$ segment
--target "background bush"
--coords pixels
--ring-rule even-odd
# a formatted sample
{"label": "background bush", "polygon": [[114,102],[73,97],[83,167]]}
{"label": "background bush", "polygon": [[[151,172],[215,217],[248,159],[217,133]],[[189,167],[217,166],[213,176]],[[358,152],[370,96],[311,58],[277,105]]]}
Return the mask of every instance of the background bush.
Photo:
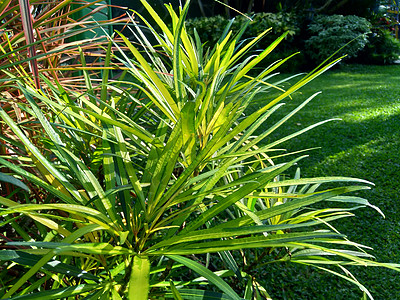
{"label": "background bush", "polygon": [[371,24],[364,18],[351,15],[349,16],[337,15],[327,16],[319,15],[314,17],[308,28],[310,33],[310,38],[305,41],[306,53],[314,60],[318,63],[324,60],[334,53],[337,50],[350,42],[342,51],[343,54],[347,54],[350,57],[356,57],[359,51],[364,48],[368,41],[368,33],[370,32]]}
{"label": "background bush", "polygon": [[206,42],[207,44],[212,45],[216,43],[222,34],[226,26],[228,25],[229,21],[228,19],[222,16],[213,16],[215,17],[204,18],[200,18],[190,19],[186,20],[186,26],[189,34],[193,34],[195,28],[202,42]]}
{"label": "background bush", "polygon": [[[337,50],[351,41],[339,54],[348,54],[347,63],[380,64],[392,64],[400,56],[400,42],[394,38],[392,33],[378,24],[372,25],[367,19],[351,15],[346,16],[338,15],[327,16],[323,15],[315,15],[311,21],[307,15],[282,12],[276,13],[258,13],[252,16],[252,20],[241,39],[252,39],[268,28],[272,29],[270,33],[259,42],[256,49],[247,55],[251,55],[260,49],[264,49],[283,33],[288,31],[285,42],[280,44],[275,51],[270,54],[262,64],[263,67],[299,51],[295,59],[290,60],[282,66],[281,71],[290,71],[309,70],[319,63],[327,58]],[[215,17],[188,19],[186,24],[189,34],[193,34],[195,28],[202,42],[210,46],[216,44],[230,20],[222,16],[213,16]],[[238,33],[248,20],[245,16],[237,16],[232,22],[231,28],[233,34]]]}
{"label": "background bush", "polygon": [[[294,36],[300,34],[300,29],[298,19],[293,13],[259,13],[249,17],[252,19],[242,38],[252,38],[258,35],[267,29],[272,28],[271,33],[261,40],[257,47],[264,48],[269,46],[271,42],[287,31],[289,32],[287,39],[289,41],[293,40]],[[212,44],[217,42],[229,22],[227,18],[220,16],[213,16],[215,17],[190,19],[185,22],[189,33],[192,34],[195,28],[203,42],[207,41],[207,43]],[[231,30],[232,29],[235,34],[242,28],[249,19],[248,17],[242,16],[237,16],[233,21]]]}
{"label": "background bush", "polygon": [[382,28],[375,28],[368,36],[368,43],[359,54],[355,61],[364,64],[392,64],[399,59],[400,51],[400,41],[393,37],[390,31]]}
{"label": "background bush", "polygon": [[[298,38],[301,34],[304,22],[303,18],[292,13],[278,12],[280,13],[258,13],[252,16],[252,20],[243,35],[241,39],[251,39],[257,36],[270,27],[271,31],[257,44],[257,49],[265,49],[275,40],[284,33],[288,32],[284,43],[281,43],[274,52],[269,55],[262,65],[264,66],[286,57],[298,51],[303,48],[301,39]],[[227,18],[220,16],[213,16],[215,17],[188,19],[186,24],[189,34],[193,34],[195,28],[202,42],[206,42],[210,46],[216,44],[229,22]],[[231,28],[234,34],[239,32],[249,19],[244,16],[237,16],[233,21]],[[303,63],[302,57],[297,56],[295,60],[289,61],[285,66],[285,70],[292,70],[300,68]],[[254,54],[254,50],[253,52],[248,55]]]}

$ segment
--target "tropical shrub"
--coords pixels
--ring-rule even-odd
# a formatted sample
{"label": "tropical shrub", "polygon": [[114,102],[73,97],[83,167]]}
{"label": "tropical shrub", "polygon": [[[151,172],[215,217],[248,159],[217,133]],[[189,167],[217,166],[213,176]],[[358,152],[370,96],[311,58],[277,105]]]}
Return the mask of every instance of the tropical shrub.
{"label": "tropical shrub", "polygon": [[[20,108],[42,126],[44,133],[32,131],[26,124],[18,124],[0,107],[0,118],[10,131],[5,145],[14,151],[13,157],[0,157],[0,164],[10,170],[4,178],[16,186],[17,200],[8,195],[0,196],[2,224],[15,228],[19,235],[4,234],[7,248],[0,251],[3,266],[18,273],[3,283],[4,296],[19,299],[58,299],[71,297],[93,299],[147,299],[151,298],[198,299],[253,299],[270,298],[256,277],[257,268],[267,268],[268,264],[285,261],[313,266],[339,276],[355,284],[371,298],[370,292],[346,269],[347,265],[382,266],[398,270],[397,266],[373,261],[365,246],[352,242],[334,229],[330,222],[349,216],[358,208],[372,205],[366,200],[347,193],[370,188],[371,184],[365,180],[340,177],[318,178],[301,178],[295,164],[306,157],[301,152],[287,153],[279,148],[284,142],[324,123],[318,123],[268,143],[262,142],[312,99],[314,95],[279,121],[271,124],[259,136],[254,133],[281,106],[281,102],[331,66],[327,65],[303,77],[286,91],[273,82],[274,71],[288,59],[283,59],[253,77],[248,74],[285,39],[286,33],[256,56],[240,60],[268,31],[237,47],[246,26],[234,36],[228,26],[215,46],[206,48],[198,35],[188,36],[184,23],[189,1],[178,15],[167,5],[173,24],[173,30],[169,29],[146,1],[141,2],[164,34],[148,27],[156,40],[155,47],[134,21],[132,27],[140,45],[135,45],[120,33],[123,44],[110,37],[104,61],[104,72],[100,82],[84,68],[86,90],[68,90],[56,82],[46,81],[48,89],[42,90],[26,83],[26,78],[11,78],[28,102]],[[246,116],[246,108],[256,95],[266,99],[261,108]],[[120,80],[111,80],[109,68],[120,68],[112,60],[123,65]],[[30,186],[39,187],[46,197],[39,197],[30,192]],[[330,203],[331,208],[318,208],[312,205],[321,202]],[[112,44],[122,52],[113,58]],[[29,225],[17,221],[21,218],[31,218]],[[39,147],[32,142],[33,137],[42,141]],[[30,199],[25,203],[18,203],[19,198]],[[130,80],[122,80],[127,72]]]}
{"label": "tropical shrub", "polygon": [[326,16],[322,15],[317,15],[313,20],[308,27],[310,36],[305,42],[306,52],[314,61],[321,62],[338,50],[343,47],[342,53],[346,54],[350,57],[356,57],[359,51],[364,48],[368,41],[368,34],[370,31],[371,24],[364,18],[351,15],[347,16],[339,15]]}
{"label": "tropical shrub", "polygon": [[[84,79],[83,74],[76,70],[84,68],[90,68],[92,74],[101,72],[96,66],[104,54],[101,48],[104,44],[104,34],[102,39],[100,34],[94,32],[102,26],[111,26],[121,21],[123,24],[123,18],[118,18],[111,20],[94,21],[90,19],[97,11],[107,9],[107,4],[95,2],[78,4],[70,0],[60,2],[51,0],[46,2],[34,0],[7,0],[0,2],[0,92],[2,96],[0,103],[5,111],[17,122],[26,122],[32,130],[35,126],[37,131],[41,131],[40,125],[30,122],[29,115],[24,112],[20,106],[27,102],[21,96],[21,92],[13,83],[12,78],[21,77],[26,79],[25,83],[38,88],[47,89],[47,82],[41,80],[40,73],[47,81],[56,82],[69,90],[79,90]],[[0,155],[12,155],[8,148],[0,143]],[[3,181],[0,186],[9,193],[13,192],[13,186]],[[7,128],[0,128],[2,143],[7,137]],[[77,49],[77,42],[79,38],[80,49]],[[90,56],[90,62],[85,60]]]}
{"label": "tropical shrub", "polygon": [[[98,60],[103,55],[99,49],[103,43],[98,35],[96,38],[93,34],[86,39],[80,39],[81,52],[77,51],[77,43],[71,40],[76,36],[99,28],[99,23],[89,19],[97,10],[107,8],[105,4],[85,3],[73,9],[73,1],[69,0],[60,2],[56,1],[27,1],[7,0],[0,3],[0,92],[3,96],[1,103],[4,109],[13,114],[14,119],[20,121],[24,119],[24,114],[17,106],[21,102],[19,90],[10,81],[10,77],[25,77],[28,83],[38,88],[46,88],[46,84],[41,82],[39,74],[45,75],[46,80],[55,81],[69,89],[79,89],[83,76],[75,70],[82,67],[81,59],[89,55],[92,59],[91,63],[87,62],[86,67],[95,67]],[[100,21],[100,24],[114,25],[118,20]],[[74,20],[72,16],[81,14],[82,20],[78,19]],[[91,9],[96,4],[96,10]]]}

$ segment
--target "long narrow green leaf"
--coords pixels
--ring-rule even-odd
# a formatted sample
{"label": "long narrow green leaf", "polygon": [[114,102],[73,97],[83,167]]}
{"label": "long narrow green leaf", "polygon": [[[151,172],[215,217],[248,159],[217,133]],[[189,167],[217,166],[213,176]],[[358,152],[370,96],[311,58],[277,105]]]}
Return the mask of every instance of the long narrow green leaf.
{"label": "long narrow green leaf", "polygon": [[[346,193],[361,190],[369,189],[369,187],[361,186],[351,186],[349,187],[345,187],[337,188],[321,192],[307,197],[284,203],[284,204],[272,207],[271,208],[256,212],[256,215],[262,220],[268,219],[277,215],[281,215],[287,212],[296,210],[296,209],[310,205],[321,201],[328,200],[333,197]],[[247,225],[253,222],[251,218],[247,216],[243,216],[234,220],[215,226],[215,228],[225,228],[229,227],[232,228]]]}
{"label": "long narrow green leaf", "polygon": [[[114,188],[115,188],[116,184],[115,171],[115,166],[114,157],[111,155],[115,153],[115,145],[114,145],[107,140],[108,139],[102,138],[103,159],[104,177],[106,193],[110,190]],[[109,134],[107,132],[111,130],[110,126],[109,126],[105,124],[104,129],[103,137],[105,137]]]}
{"label": "long narrow green leaf", "polygon": [[175,300],[183,300],[183,299],[178,290],[175,286],[172,280],[170,280],[170,285],[172,292],[173,295]]}
{"label": "long narrow green leaf", "polygon": [[83,74],[85,85],[88,95],[93,96],[94,96],[92,82],[88,71],[86,68],[86,59],[83,52],[81,47],[79,45],[78,49],[79,55],[80,53],[80,58],[82,67],[83,67],[81,71]]}
{"label": "long narrow green leaf", "polygon": [[[119,177],[123,184],[127,184],[130,182],[140,203],[145,215],[146,220],[147,218],[146,206],[145,202],[146,200],[139,180],[136,174],[139,173],[133,165],[131,158],[126,146],[124,137],[120,128],[114,126],[115,135],[118,143],[119,154],[120,154],[122,159],[117,161],[121,163],[118,168],[119,173]],[[126,215],[127,223],[130,224],[130,213],[128,212],[129,206],[126,202],[131,198],[128,196],[128,192],[126,192],[124,200],[122,204],[124,209],[125,209],[124,214]],[[127,176],[122,176],[125,171]]]}
{"label": "long narrow green leaf", "polygon": [[96,113],[91,110],[80,108],[79,110],[90,115],[103,122],[107,124],[116,126],[127,132],[131,133],[141,140],[146,141],[144,142],[152,143],[154,139],[154,138],[150,133],[139,126],[137,125],[133,127],[134,126],[129,126],[125,124],[113,119],[108,116],[102,115]]}
{"label": "long narrow green leaf", "polygon": [[0,181],[3,182],[11,183],[12,184],[23,189],[28,192],[30,191],[27,185],[25,184],[20,180],[12,176],[4,174],[5,173],[0,172]]}
{"label": "long narrow green leaf", "polygon": [[244,66],[242,70],[238,73],[232,81],[234,83],[240,80],[245,75],[265,58],[268,54],[272,52],[285,37],[288,33],[289,32],[286,32],[283,34],[267,47],[262,53],[257,56]]}
{"label": "long narrow green leaf", "polygon": [[105,62],[104,63],[105,70],[102,73],[102,83],[100,99],[104,102],[106,102],[107,98],[107,88],[110,74],[110,70],[108,68],[110,65],[111,59],[112,43],[110,40],[107,47]]}
{"label": "long narrow green leaf", "polygon": [[331,273],[348,281],[356,285],[362,291],[372,300],[374,299],[371,294],[366,287],[356,280],[353,279],[348,276],[344,276],[344,275],[329,269],[318,266],[313,265],[313,267],[315,267],[326,272]]}
{"label": "long narrow green leaf", "polygon": [[[364,266],[368,266],[385,267],[396,271],[400,271],[400,264],[384,263],[378,262],[374,260],[369,260],[362,257],[370,257],[365,255],[360,255],[358,251],[354,256],[354,252],[348,251],[343,251],[343,249],[335,249],[329,248],[314,244],[308,244],[307,247],[311,249],[322,251],[326,253],[325,255],[330,254],[345,258],[356,263],[358,265]],[[347,241],[337,242],[337,244],[356,246],[360,247],[361,246],[368,248],[368,247],[345,240]],[[301,242],[293,242],[294,246],[304,247],[305,245]],[[325,242],[329,242],[329,240]]]}
{"label": "long narrow green leaf", "polygon": [[184,34],[184,23],[186,15],[188,11],[190,0],[187,0],[179,18],[177,26],[174,33],[173,64],[175,91],[177,101],[180,107],[184,107],[182,101],[186,93],[184,88],[183,81],[183,66],[181,60],[181,41]]}
{"label": "long narrow green leaf", "polygon": [[[316,93],[310,97],[295,109],[288,114],[287,114],[279,121],[272,126],[268,128],[268,129],[253,140],[248,144],[250,145],[246,145],[243,150],[246,150],[255,145],[259,142],[265,138],[277,129],[283,124],[287,121],[305,106],[316,96],[320,93]],[[274,108],[270,109],[274,111]]]}
{"label": "long narrow green leaf", "polygon": [[[159,207],[165,203],[162,200],[163,193],[170,181],[173,173],[176,167],[176,162],[181,150],[182,144],[183,143],[181,135],[181,120],[180,120],[171,135],[165,147],[165,148],[158,161],[152,178],[151,185],[148,198],[149,198],[149,216],[155,208]],[[157,212],[158,218],[163,212],[162,210]]]}
{"label": "long narrow green leaf", "polygon": [[[51,260],[45,264],[42,268],[45,270],[50,271],[54,273],[64,274],[66,275],[84,279],[92,280],[99,283],[100,278],[91,274],[72,265],[69,265],[57,260]],[[8,254],[10,257],[8,260],[10,260],[16,263],[27,266],[33,266],[39,261],[41,257],[33,254],[25,253],[23,251],[7,250],[2,250],[0,253],[0,260],[6,260],[4,259],[7,255],[4,251],[13,252]],[[29,246],[29,244],[21,243],[20,246]]]}
{"label": "long narrow green leaf", "polygon": [[[213,292],[197,289],[179,289],[179,292],[181,296],[185,299],[198,300],[230,300],[233,299],[229,296],[225,294],[221,293]],[[175,299],[174,295],[172,293],[168,293],[164,296],[168,299]]]}
{"label": "long narrow green leaf", "polygon": [[[160,95],[161,99],[165,99],[165,100],[168,105],[168,107],[165,106],[165,102],[162,106],[160,102],[154,102],[160,105],[160,108],[162,108],[166,114],[170,117],[172,121],[176,121],[179,114],[179,110],[175,102],[161,80],[159,79],[157,75],[152,69],[147,62],[139,52],[125,36],[120,33],[119,34],[126,44],[132,53],[138,61],[140,65],[144,70],[149,79],[151,79],[151,83],[155,87],[147,86],[154,91],[155,95],[158,94]],[[132,65],[134,71],[135,71],[139,78],[144,79],[138,72],[136,68]]]}
{"label": "long narrow green leaf", "polygon": [[236,261],[234,257],[231,252],[232,251],[223,251],[218,253],[220,256],[222,260],[228,267],[228,268],[234,272],[239,281],[242,281],[243,279],[241,272],[241,270]]}
{"label": "long narrow green leaf", "polygon": [[208,229],[198,230],[188,233],[189,234],[178,235],[166,240],[160,242],[153,246],[149,248],[146,252],[151,253],[152,250],[163,247],[168,246],[184,243],[190,243],[198,241],[202,241],[214,239],[219,239],[258,234],[266,232],[275,232],[281,230],[292,230],[300,228],[308,228],[312,226],[324,224],[323,220],[318,219],[313,221],[296,224],[290,224],[266,225],[246,226],[235,228],[231,228],[227,227],[219,228],[212,227]]}
{"label": "long narrow green leaf", "polygon": [[62,246],[61,245],[55,248],[54,253],[57,254],[61,254],[67,252],[74,251],[89,254],[97,254],[114,256],[115,255],[128,255],[137,254],[132,250],[124,247],[118,246],[113,246],[108,243],[83,243],[81,244],[73,244]]}
{"label": "long narrow green leaf", "polygon": [[0,116],[7,124],[13,131],[29,150],[36,158],[48,171],[51,175],[55,177],[74,197],[76,199],[81,203],[85,203],[86,201],[69,181],[52,165],[29,140],[26,136],[21,130],[15,123],[1,107],[0,110]]}
{"label": "long narrow green leaf", "polygon": [[268,28],[257,36],[256,38],[252,39],[252,41],[248,43],[237,52],[230,60],[228,64],[231,65],[233,65],[233,63],[237,62],[238,59],[244,54],[253,46],[263,37],[269,32],[273,29],[272,28]]}
{"label": "long narrow green leaf", "polygon": [[232,299],[237,299],[237,300],[241,299],[237,294],[225,281],[215,274],[208,269],[196,262],[185,257],[177,255],[167,255],[167,257],[182,264],[191,269],[200,275],[204,277],[210,282],[214,284],[222,291],[228,296]]}
{"label": "long narrow green leaf", "polygon": [[23,205],[14,206],[6,210],[0,212],[0,215],[4,215],[12,213],[23,213],[32,211],[47,210],[60,210],[72,213],[85,218],[101,226],[105,230],[107,230],[119,236],[120,232],[114,228],[112,221],[106,216],[97,210],[92,209],[81,205],[63,204],[25,204]]}
{"label": "long narrow green leaf", "polygon": [[[298,248],[300,242],[306,248],[314,246],[310,243],[323,242],[326,238],[328,242],[335,242],[337,243],[341,241],[338,237],[342,237],[336,234],[321,233],[314,235],[322,240],[313,239],[312,235],[302,237],[300,236],[285,237],[268,240],[262,236],[253,238],[239,239],[231,240],[233,241],[207,242],[198,244],[194,244],[193,247],[182,247],[180,246],[175,248],[167,249],[155,252],[154,255],[183,255],[202,254],[236,250],[260,248],[279,248],[283,247]],[[274,235],[272,236],[276,237],[279,235]]]}
{"label": "long narrow green leaf", "polygon": [[[39,215],[31,214],[27,213],[28,216],[34,220],[52,230],[54,230],[60,234],[66,236],[64,237],[68,237],[71,233],[69,231],[59,224],[49,219],[44,217],[43,215]],[[4,197],[0,196],[0,204],[1,204],[7,207],[18,207],[21,205],[20,204]],[[18,226],[17,224],[13,224],[14,227]],[[26,240],[30,240],[29,236],[28,234],[28,239],[24,239]],[[11,222],[11,220],[9,220],[5,223]]]}
{"label": "long narrow green leaf", "polygon": [[183,67],[186,68],[186,72],[190,74],[194,78],[198,77],[198,72],[199,66],[198,57],[195,52],[195,48],[193,44],[191,39],[187,33],[184,24],[182,30],[180,30],[180,22],[184,22],[186,18],[187,14],[189,8],[190,0],[186,2],[184,7],[180,10],[180,14],[179,19],[176,14],[171,4],[166,6],[169,12],[170,16],[173,16],[173,19],[177,19],[177,23],[175,26],[174,37],[175,35],[174,45],[177,37],[180,38],[183,44],[183,49],[181,49],[182,53],[187,55],[187,59],[183,55],[182,59],[184,62]]}
{"label": "long narrow green leaf", "polygon": [[70,162],[69,166],[75,169],[75,174],[78,178],[82,177],[83,180],[81,180],[82,184],[88,193],[94,197],[95,195],[99,197],[100,201],[96,207],[105,214],[107,213],[112,222],[117,223],[118,219],[115,209],[115,205],[107,198],[103,189],[96,177],[82,161],[71,152],[65,148],[62,149],[64,157]]}
{"label": "long narrow green leaf", "polygon": [[21,300],[32,300],[36,299],[41,300],[46,299],[63,299],[83,294],[92,291],[99,289],[104,288],[104,285],[98,284],[81,284],[79,285],[66,287],[53,290],[48,290],[42,291],[38,293],[34,293],[26,295],[13,297],[12,299]]}
{"label": "long narrow green leaf", "polygon": [[67,194],[63,193],[58,189],[49,184],[38,177],[18,166],[2,158],[0,158],[0,165],[4,166],[8,168],[33,183],[41,187],[47,191],[51,193],[63,201],[63,202],[71,204],[77,204],[77,202],[71,195],[67,193]]}
{"label": "long narrow green leaf", "polygon": [[182,232],[194,230],[203,225],[207,221],[234,203],[238,201],[258,188],[263,187],[276,176],[280,174],[289,168],[300,160],[305,157],[300,157],[269,173],[264,174],[259,180],[258,182],[252,182],[247,184],[242,187],[237,191],[232,193],[212,207],[205,212],[200,215],[197,219],[185,228]]}
{"label": "long narrow green leaf", "polygon": [[356,178],[346,177],[333,176],[329,177],[320,177],[308,178],[292,179],[273,182],[268,183],[265,188],[284,187],[298,185],[318,184],[336,182],[348,182],[361,183],[370,185],[374,185],[373,183],[366,180]]}
{"label": "long narrow green leaf", "polygon": [[378,212],[384,219],[385,217],[385,216],[383,212],[377,206],[373,205],[367,200],[363,198],[359,197],[351,196],[339,196],[329,199],[329,201],[330,201],[346,203],[354,203],[364,205],[372,208]]}
{"label": "long narrow green leaf", "polygon": [[140,0],[142,4],[150,14],[156,23],[166,35],[170,42],[172,44],[174,40],[173,34],[171,32],[168,27],[162,20],[157,13],[152,7],[146,0]]}
{"label": "long narrow green leaf", "polygon": [[19,279],[8,291],[3,297],[4,298],[9,298],[33,276],[47,263],[51,260],[54,255],[54,251],[50,251],[45,255],[33,266],[21,277]]}

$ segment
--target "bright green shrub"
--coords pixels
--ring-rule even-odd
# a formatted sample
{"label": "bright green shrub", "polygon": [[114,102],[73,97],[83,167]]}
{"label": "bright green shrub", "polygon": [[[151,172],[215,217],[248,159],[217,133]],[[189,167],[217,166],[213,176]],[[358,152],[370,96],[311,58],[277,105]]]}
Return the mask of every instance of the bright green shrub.
{"label": "bright green shrub", "polygon": [[310,34],[310,38],[305,42],[306,52],[313,60],[319,62],[324,60],[342,47],[348,44],[342,51],[341,54],[346,54],[350,57],[355,57],[359,51],[364,48],[368,41],[367,35],[370,31],[371,24],[364,18],[350,15],[350,16],[335,15],[329,16],[320,15],[315,17],[308,27]]}

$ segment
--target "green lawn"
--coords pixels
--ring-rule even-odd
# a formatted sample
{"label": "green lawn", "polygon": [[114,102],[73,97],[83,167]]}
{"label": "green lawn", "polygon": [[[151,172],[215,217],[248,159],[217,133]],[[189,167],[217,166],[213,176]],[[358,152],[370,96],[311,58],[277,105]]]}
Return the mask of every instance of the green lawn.
{"label": "green lawn", "polygon": [[[378,261],[400,263],[400,66],[371,66],[347,65],[328,72],[307,86],[283,107],[275,117],[283,116],[316,91],[323,92],[318,96],[284,126],[275,137],[282,136],[324,119],[339,118],[343,120],[328,123],[284,145],[289,151],[319,146],[321,149],[310,151],[310,157],[300,163],[303,176],[323,176],[340,175],[361,178],[374,182],[376,186],[373,190],[360,194],[382,210],[386,216],[384,220],[375,210],[366,208],[356,211],[357,216],[333,224],[353,241],[371,246]],[[361,299],[362,293],[355,287],[331,275],[325,275],[312,269],[289,265],[282,274],[278,268],[266,272],[266,284],[271,284],[274,291],[271,295],[276,299]],[[367,286],[376,299],[400,299],[400,274],[381,268],[355,268],[351,270],[362,283]]]}

